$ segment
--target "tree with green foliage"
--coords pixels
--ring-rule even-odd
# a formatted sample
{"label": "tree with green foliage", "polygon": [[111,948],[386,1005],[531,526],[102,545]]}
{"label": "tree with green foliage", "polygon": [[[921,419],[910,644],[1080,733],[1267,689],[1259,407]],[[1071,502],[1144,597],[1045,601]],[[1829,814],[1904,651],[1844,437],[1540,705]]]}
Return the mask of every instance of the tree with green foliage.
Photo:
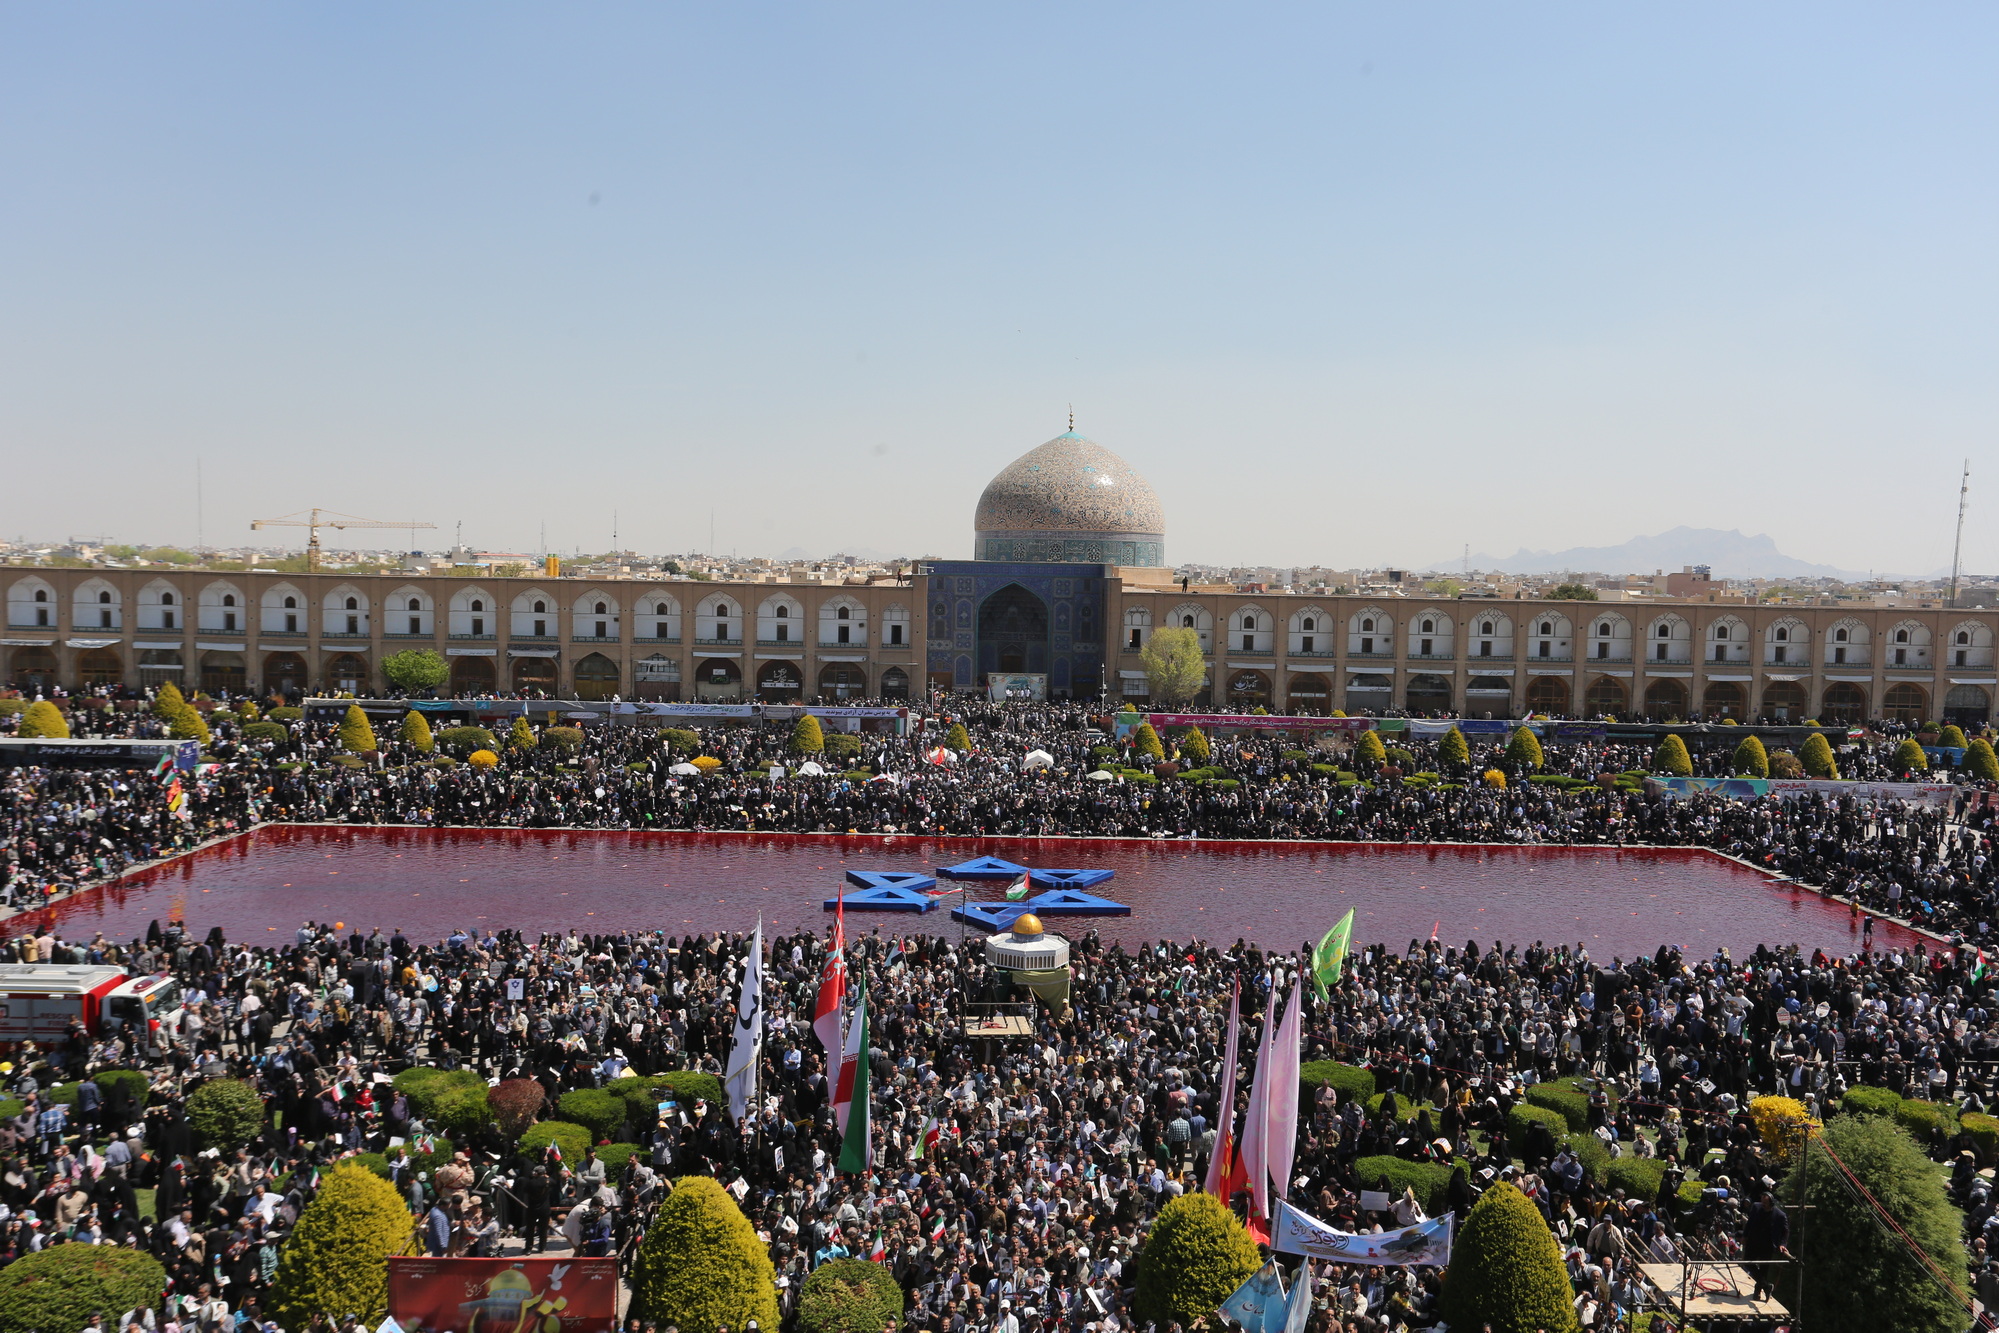
{"label": "tree with green foliage", "polygon": [[368,718],[358,704],[350,704],[339,727],[338,738],[343,749],[350,752],[370,752],[378,749],[377,741]]}
{"label": "tree with green foliage", "polygon": [[1676,734],[1669,734],[1656,747],[1652,760],[1652,769],[1658,773],[1683,777],[1692,775],[1692,762],[1684,741]]}
{"label": "tree with green foliage", "polygon": [[947,731],[944,743],[946,748],[960,754],[968,753],[972,748],[970,736],[962,723],[954,721]]}
{"label": "tree with green foliage", "polygon": [[562,1120],[579,1125],[590,1131],[593,1143],[604,1142],[614,1137],[627,1117],[627,1102],[617,1094],[601,1088],[578,1088],[562,1093],[558,1103],[558,1113]]}
{"label": "tree with green foliage", "polygon": [[543,1156],[551,1143],[555,1144],[565,1162],[579,1163],[595,1141],[588,1128],[570,1121],[546,1120],[533,1124],[520,1137],[518,1147],[521,1154],[537,1160]]}
{"label": "tree with green foliage", "polygon": [[1999,758],[1990,742],[1981,737],[1968,742],[1962,767],[1976,779],[1984,781],[1999,781]]}
{"label": "tree with green foliage", "polygon": [[658,733],[660,740],[672,753],[686,755],[698,753],[701,747],[700,738],[695,731],[683,728],[665,728]]}
{"label": "tree with green foliage", "polygon": [[1168,1201],[1154,1221],[1136,1263],[1134,1310],[1140,1322],[1153,1321],[1163,1328],[1172,1320],[1188,1325],[1211,1316],[1220,1305],[1262,1262],[1255,1242],[1225,1203],[1207,1193],[1190,1192]]}
{"label": "tree with green foliage", "polygon": [[211,732],[201,712],[192,705],[184,705],[170,720],[168,734],[171,739],[194,740],[204,747],[211,743]]}
{"label": "tree with green foliage", "polygon": [[[1826,1123],[1821,1136],[1814,1136],[1782,1189],[1787,1208],[1793,1209],[1793,1252],[1803,1271],[1801,1325],[1818,1333],[1959,1333],[1969,1318],[1941,1288],[1931,1271],[1852,1189],[1837,1163],[1843,1163],[1907,1238],[1961,1291],[1969,1285],[1961,1214],[1947,1199],[1942,1175],[1911,1137],[1887,1117],[1839,1115]],[[1801,1286],[1795,1270],[1784,1278],[1779,1295],[1795,1303]],[[1810,1220],[1799,1228],[1795,1201],[1801,1197]]]}
{"label": "tree with green foliage", "polygon": [[1769,756],[1763,743],[1757,735],[1751,734],[1744,737],[1733,753],[1732,768],[1735,775],[1759,779],[1768,778],[1770,771]]}
{"label": "tree with green foliage", "polygon": [[79,1329],[90,1325],[95,1316],[103,1315],[113,1320],[128,1310],[156,1308],[165,1290],[168,1276],[159,1261],[143,1250],[117,1244],[59,1244],[19,1256],[0,1271],[0,1333],[29,1333],[36,1330]]}
{"label": "tree with green foliage", "polygon": [[1814,732],[1800,745],[1797,756],[1805,774],[1810,777],[1824,779],[1838,779],[1839,772],[1834,754],[1829,742],[1822,733]]}
{"label": "tree with green foliage", "polygon": [[582,748],[585,737],[580,727],[550,726],[544,728],[541,737],[542,744],[566,754],[573,754]]}
{"label": "tree with green foliage", "polygon": [[170,720],[180,710],[188,706],[185,696],[175,683],[169,681],[160,685],[157,689],[150,707],[152,715],[163,720]]}
{"label": "tree with green foliage", "polygon": [[532,727],[525,716],[517,716],[514,720],[505,744],[509,749],[524,751],[537,748],[539,741]]}
{"label": "tree with green foliage", "polygon": [[676,1326],[684,1333],[714,1333],[720,1325],[739,1330],[752,1318],[767,1330],[778,1326],[773,1263],[754,1229],[721,1184],[708,1176],[688,1176],[678,1179],[648,1227],[632,1273],[630,1315],[643,1321]]}
{"label": "tree with green foliage", "polygon": [[1559,585],[1549,594],[1550,599],[1565,600],[1592,601],[1600,600],[1597,591],[1590,585],[1572,582]]}
{"label": "tree with green foliage", "polygon": [[498,747],[497,740],[491,731],[481,726],[467,725],[444,728],[435,735],[437,746],[451,756],[462,759],[479,750],[495,751]]}
{"label": "tree with green foliage", "polygon": [[1578,1323],[1566,1270],[1556,1240],[1535,1205],[1512,1184],[1501,1180],[1488,1187],[1458,1229],[1442,1293],[1443,1314],[1453,1329],[1475,1330],[1488,1323],[1496,1333],[1576,1333]]}
{"label": "tree with green foliage", "polygon": [[219,1078],[203,1081],[186,1100],[185,1120],[202,1149],[216,1149],[226,1154],[247,1143],[263,1129],[266,1112],[265,1103],[252,1085],[242,1080]]}
{"label": "tree with green foliage", "polygon": [[1354,758],[1357,763],[1379,765],[1385,762],[1386,750],[1379,734],[1373,728],[1360,733],[1354,748]]}
{"label": "tree with green foliage", "polygon": [[1891,760],[1892,766],[1897,773],[1906,774],[1923,771],[1928,768],[1928,759],[1920,742],[1912,738],[1905,738],[1898,743]]}
{"label": "tree with green foliage", "polygon": [[64,714],[52,701],[38,699],[21,714],[16,735],[24,739],[64,739],[70,737],[71,732]]}
{"label": "tree with green foliage", "polygon": [[1149,697],[1155,705],[1170,709],[1180,707],[1195,697],[1207,682],[1207,668],[1198,631],[1187,627],[1165,627],[1153,630],[1140,650],[1140,660],[1148,681]]}
{"label": "tree with green foliage", "polygon": [[1937,744],[1941,747],[1962,749],[1967,747],[1966,735],[1961,728],[1955,724],[1947,724],[1943,728],[1939,736]]}
{"label": "tree with green foliage", "polygon": [[446,659],[433,650],[411,648],[392,654],[382,660],[381,669],[386,680],[397,689],[413,694],[435,689],[447,682],[450,676],[450,666]]}
{"label": "tree with green foliage", "polygon": [[799,717],[793,728],[790,744],[793,752],[805,755],[818,755],[825,751],[825,737],[817,716],[808,713]]}
{"label": "tree with green foliage", "polygon": [[400,729],[400,739],[424,754],[434,752],[435,740],[427,721],[421,713],[413,709],[407,712]]}
{"label": "tree with green foliage", "polygon": [[1131,741],[1134,752],[1149,759],[1156,764],[1164,761],[1165,757],[1163,744],[1156,731],[1149,722],[1142,722],[1131,732]]}
{"label": "tree with green foliage", "polygon": [[1447,731],[1438,743],[1437,760],[1440,766],[1449,769],[1459,769],[1469,763],[1470,757],[1468,743],[1459,729],[1454,726]]}
{"label": "tree with green foliage", "polygon": [[288,1328],[303,1328],[315,1317],[336,1311],[355,1314],[371,1327],[387,1314],[387,1259],[417,1253],[415,1221],[397,1189],[356,1162],[340,1162],[321,1181],[319,1191],[304,1210],[281,1254],[271,1290],[270,1309]]}
{"label": "tree with green foliage", "polygon": [[797,1322],[802,1333],[880,1333],[885,1328],[901,1328],[904,1311],[904,1293],[891,1272],[881,1264],[849,1257],[823,1263],[808,1276],[800,1292]]}
{"label": "tree with green foliage", "polygon": [[1524,771],[1538,771],[1545,762],[1545,755],[1539,739],[1529,727],[1521,726],[1512,733],[1506,751],[1506,760]]}
{"label": "tree with green foliage", "polygon": [[1205,766],[1210,762],[1212,755],[1211,746],[1202,731],[1197,727],[1190,727],[1178,742],[1181,755],[1197,766]]}

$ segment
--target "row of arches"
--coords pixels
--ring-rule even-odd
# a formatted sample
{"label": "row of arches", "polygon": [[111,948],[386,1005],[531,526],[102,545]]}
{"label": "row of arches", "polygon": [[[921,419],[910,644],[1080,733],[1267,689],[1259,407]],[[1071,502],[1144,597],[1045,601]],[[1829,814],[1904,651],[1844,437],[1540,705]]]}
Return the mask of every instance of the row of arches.
{"label": "row of arches", "polygon": [[[383,634],[399,637],[497,638],[502,631],[515,638],[557,638],[566,612],[573,637],[615,641],[629,631],[636,639],[678,643],[690,612],[696,640],[738,643],[750,625],[761,642],[806,642],[810,621],[816,617],[818,642],[830,646],[869,644],[870,609],[864,601],[847,594],[835,595],[812,610],[790,594],[772,593],[744,612],[748,604],[727,593],[706,594],[687,606],[676,592],[652,589],[635,595],[597,588],[563,599],[543,588],[531,587],[504,600],[476,583],[455,590],[441,610],[430,592],[416,584],[404,585],[377,600],[357,584],[341,583],[319,598],[322,633],[343,636],[372,636],[378,617]],[[228,580],[211,581],[197,591],[191,604],[184,589],[162,578],[141,586],[130,609],[121,588],[107,580],[92,577],[72,589],[69,626],[80,629],[124,630],[129,609],[135,629],[240,633],[250,629],[253,608],[242,589]],[[305,593],[291,583],[277,583],[257,597],[254,628],[263,634],[306,634],[312,609]],[[8,623],[12,628],[61,628],[58,590],[44,578],[30,577],[17,580],[7,589]],[[898,603],[882,609],[878,630],[882,646],[911,645],[911,612]]]}
{"label": "row of arches", "polygon": [[[1399,618],[1381,606],[1366,606],[1347,615],[1343,628],[1323,607],[1309,604],[1289,614],[1283,625],[1288,656],[1332,656],[1343,629],[1347,656],[1457,657],[1461,638],[1466,659],[1592,660],[1622,662],[1636,660],[1686,664],[1696,659],[1723,663],[1808,664],[1812,659],[1814,631],[1799,617],[1781,617],[1756,632],[1740,617],[1727,613],[1698,627],[1677,612],[1658,615],[1641,624],[1616,611],[1600,611],[1579,624],[1563,612],[1542,612],[1517,625],[1510,612],[1490,611],[1468,617],[1463,624],[1441,611],[1422,611]],[[1881,665],[1916,669],[1934,666],[1931,627],[1913,618],[1888,627],[1877,646],[1873,629],[1859,618],[1845,618],[1825,628],[1816,636],[1824,665],[1875,665],[1877,649]],[[1247,602],[1226,614],[1220,628],[1222,653],[1270,654],[1276,650],[1279,622],[1267,608]],[[1946,631],[1943,661],[1950,666],[1972,667],[1993,665],[1993,630],[1983,622],[1966,620]],[[1161,625],[1195,630],[1206,652],[1216,651],[1214,612],[1190,601],[1164,612]],[[1140,604],[1123,612],[1123,649],[1140,651],[1154,628],[1154,609]]]}

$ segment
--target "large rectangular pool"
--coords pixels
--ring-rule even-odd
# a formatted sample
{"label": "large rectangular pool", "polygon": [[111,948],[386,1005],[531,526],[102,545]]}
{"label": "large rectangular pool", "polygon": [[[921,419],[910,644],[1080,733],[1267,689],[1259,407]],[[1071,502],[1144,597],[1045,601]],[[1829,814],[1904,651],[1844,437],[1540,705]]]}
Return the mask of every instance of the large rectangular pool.
{"label": "large rectangular pool", "polygon": [[[601,831],[378,828],[316,825],[266,827],[3,924],[1,932],[52,919],[66,938],[139,937],[151,921],[180,916],[199,934],[218,924],[232,940],[284,939],[307,918],[435,941],[457,927],[583,932],[748,930],[761,917],[772,932],[825,924],[821,901],[836,892],[847,869],[928,870],[988,853],[1035,867],[1110,867],[1117,877],[1094,892],[1132,906],[1131,917],[1050,922],[1072,936],[1092,927],[1128,944],[1161,939],[1249,940],[1284,950],[1322,933],[1350,907],[1356,909],[1355,940],[1401,947],[1436,930],[1445,942],[1584,943],[1596,959],[1677,945],[1700,957],[1725,944],[1738,955],[1762,942],[1844,954],[1859,949],[1860,929],[1845,907],[1793,889],[1729,859],[1702,850],[1381,844],[895,837]],[[948,896],[930,914],[851,914],[849,928],[956,933]],[[1912,947],[1915,935],[1881,922],[1876,947]]]}

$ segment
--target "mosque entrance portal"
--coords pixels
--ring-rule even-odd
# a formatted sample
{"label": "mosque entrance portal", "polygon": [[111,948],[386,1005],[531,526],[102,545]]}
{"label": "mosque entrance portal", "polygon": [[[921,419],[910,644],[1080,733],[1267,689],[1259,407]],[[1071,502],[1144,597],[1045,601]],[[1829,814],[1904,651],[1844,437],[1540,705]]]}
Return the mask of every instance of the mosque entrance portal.
{"label": "mosque entrance portal", "polygon": [[1017,583],[1010,583],[987,598],[980,606],[978,625],[980,664],[984,673],[1027,673],[1047,671],[1049,614],[1042,600]]}

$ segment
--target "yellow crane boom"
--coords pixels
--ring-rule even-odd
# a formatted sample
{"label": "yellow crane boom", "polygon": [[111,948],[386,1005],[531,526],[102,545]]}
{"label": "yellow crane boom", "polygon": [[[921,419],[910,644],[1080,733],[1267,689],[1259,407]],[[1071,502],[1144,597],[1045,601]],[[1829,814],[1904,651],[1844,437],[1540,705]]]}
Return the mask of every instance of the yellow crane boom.
{"label": "yellow crane boom", "polygon": [[319,530],[323,527],[338,529],[379,529],[383,528],[434,529],[436,525],[428,522],[410,521],[385,521],[369,520],[328,510],[315,508],[276,518],[254,520],[250,525],[253,530],[275,527],[304,527],[310,531],[306,552],[307,572],[318,572],[321,564],[321,548]]}

